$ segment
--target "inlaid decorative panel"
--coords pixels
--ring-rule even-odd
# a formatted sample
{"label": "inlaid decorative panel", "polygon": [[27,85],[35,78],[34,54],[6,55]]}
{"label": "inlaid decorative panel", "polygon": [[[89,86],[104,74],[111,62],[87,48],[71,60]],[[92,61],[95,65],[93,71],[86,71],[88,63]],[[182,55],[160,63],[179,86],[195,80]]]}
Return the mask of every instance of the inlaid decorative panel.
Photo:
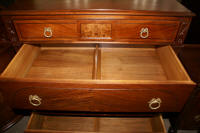
{"label": "inlaid decorative panel", "polygon": [[111,39],[112,37],[112,31],[111,24],[81,24],[81,35],[82,39]]}

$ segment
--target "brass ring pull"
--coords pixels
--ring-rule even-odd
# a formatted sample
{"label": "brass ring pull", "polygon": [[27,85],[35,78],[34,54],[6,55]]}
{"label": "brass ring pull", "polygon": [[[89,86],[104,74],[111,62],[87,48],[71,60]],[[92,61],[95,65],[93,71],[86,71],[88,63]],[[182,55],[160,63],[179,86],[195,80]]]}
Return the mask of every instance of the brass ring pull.
{"label": "brass ring pull", "polygon": [[200,115],[196,115],[194,118],[194,119],[196,122],[200,122]]}
{"label": "brass ring pull", "polygon": [[34,106],[39,106],[41,104],[41,100],[42,100],[39,96],[35,95],[29,95],[29,100],[30,104],[32,104]]}
{"label": "brass ring pull", "polygon": [[53,33],[52,34],[52,30],[51,27],[44,27],[44,37],[49,38],[51,38]]}
{"label": "brass ring pull", "polygon": [[153,98],[148,102],[149,104],[149,108],[153,110],[157,110],[156,109],[160,108],[161,104],[161,102],[162,102],[160,98]]}
{"label": "brass ring pull", "polygon": [[149,34],[149,29],[147,28],[142,28],[140,31],[140,37],[143,38],[148,38]]}

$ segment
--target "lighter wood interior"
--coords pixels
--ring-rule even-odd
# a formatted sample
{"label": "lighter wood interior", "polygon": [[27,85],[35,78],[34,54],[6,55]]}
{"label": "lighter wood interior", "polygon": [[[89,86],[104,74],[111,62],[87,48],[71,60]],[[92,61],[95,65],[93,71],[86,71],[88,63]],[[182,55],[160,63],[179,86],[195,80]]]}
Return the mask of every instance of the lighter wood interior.
{"label": "lighter wood interior", "polygon": [[35,78],[51,78],[78,79],[92,79],[93,64],[93,60],[94,48],[41,48],[41,50],[39,54],[35,60],[34,61],[29,71],[26,75],[26,77]]}
{"label": "lighter wood interior", "polygon": [[129,80],[167,80],[167,78],[165,74],[165,72],[161,64],[155,48],[115,48],[117,49],[109,48],[103,48],[101,52],[101,79],[106,80],[110,80],[108,79],[115,80],[122,80],[120,79]]}
{"label": "lighter wood interior", "polygon": [[40,52],[40,48],[36,46],[24,44],[20,50],[18,52],[11,62],[9,64],[2,74],[1,75],[1,76],[10,77],[24,77],[29,70],[33,62]]}
{"label": "lighter wood interior", "polygon": [[70,79],[101,80],[141,80],[164,81],[172,80],[175,81],[190,81],[189,77],[184,69],[184,68],[176,56],[171,46],[162,46],[157,48],[153,47],[104,47],[99,45],[86,47],[82,46],[77,47],[73,46],[67,47],[43,47],[25,44],[23,46],[2,74],[1,76],[10,77],[40,78],[43,79]]}
{"label": "lighter wood interior", "polygon": [[51,116],[34,113],[31,118],[27,128],[27,132],[28,130],[53,131],[61,131],[82,132],[94,132],[125,133],[131,132],[146,133],[150,133],[154,132],[165,133],[165,128],[163,124],[162,123],[162,116],[146,117],[142,118],[132,117],[127,118],[123,117],[124,118],[116,117],[80,117],[72,116],[74,117],[66,116]]}

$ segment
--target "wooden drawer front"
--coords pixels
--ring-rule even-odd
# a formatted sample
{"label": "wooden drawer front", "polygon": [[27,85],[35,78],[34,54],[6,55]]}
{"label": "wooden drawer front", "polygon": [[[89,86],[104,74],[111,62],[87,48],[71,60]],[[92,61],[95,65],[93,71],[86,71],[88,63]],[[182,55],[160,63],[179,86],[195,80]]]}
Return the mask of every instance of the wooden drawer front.
{"label": "wooden drawer front", "polygon": [[121,90],[115,89],[111,90],[93,89],[90,90],[86,89],[63,89],[31,88],[25,88],[27,89],[22,89],[15,94],[12,105],[14,108],[23,109],[47,110],[73,111],[86,111],[109,112],[164,112],[168,111],[169,112],[176,112],[180,110],[184,104],[179,96],[174,94],[173,91],[158,90],[144,89],[131,89],[127,90],[125,89]]}
{"label": "wooden drawer front", "polygon": [[89,108],[91,104],[90,95],[89,90],[83,89],[61,89],[33,88],[24,88],[26,89],[22,89],[16,93],[13,99],[13,103],[12,104],[14,108],[27,109],[46,110],[61,110],[83,111],[87,111],[91,110]]}
{"label": "wooden drawer front", "polygon": [[141,42],[145,43],[154,42],[172,42],[175,40],[178,30],[180,21],[173,21],[151,20],[79,20],[81,21],[75,20],[15,20],[14,22],[17,32],[20,41],[47,41],[51,40],[58,41],[68,41],[83,42],[88,40],[92,41],[96,41],[101,40],[101,41],[122,42]]}
{"label": "wooden drawer front", "polygon": [[166,129],[163,121],[162,116],[158,115],[157,116],[143,117],[144,118],[136,117],[138,118],[131,117],[127,118],[127,117],[88,117],[66,116],[46,115],[34,113],[33,113],[30,118],[27,128],[24,133],[44,133],[48,132],[49,133],[73,133],[71,132],[78,133],[130,133],[134,132],[141,133],[166,133]]}
{"label": "wooden drawer front", "polygon": [[97,90],[96,89],[94,98],[95,106],[95,111],[112,112],[167,112],[176,112],[180,110],[182,108],[183,104],[180,96],[174,94],[173,91],[168,91],[164,89],[163,90],[143,89],[123,90],[116,90],[112,89],[114,90]]}
{"label": "wooden drawer front", "polygon": [[[121,112],[176,112],[180,111],[195,85],[190,79],[173,50],[170,46],[164,46],[153,48],[100,48],[97,45],[95,49],[93,47],[47,47],[24,44],[11,62],[1,75],[0,79],[0,83],[5,95],[11,95],[7,97],[14,108],[42,110],[83,111]],[[34,100],[36,94],[41,99],[41,105],[37,106],[30,104],[29,98],[30,94]],[[150,102],[161,104],[157,107],[149,108]],[[158,106],[154,104],[151,106]]]}
{"label": "wooden drawer front", "polygon": [[172,42],[174,41],[178,30],[179,24],[179,22],[177,21],[157,21],[151,20],[153,21],[143,20],[144,21],[136,20],[123,20],[116,24],[116,38],[119,39],[126,41],[138,41],[159,42]]}
{"label": "wooden drawer front", "polygon": [[51,40],[72,40],[78,37],[77,25],[76,21],[70,20],[16,20],[14,22],[17,32],[18,36],[20,41],[34,41]]}

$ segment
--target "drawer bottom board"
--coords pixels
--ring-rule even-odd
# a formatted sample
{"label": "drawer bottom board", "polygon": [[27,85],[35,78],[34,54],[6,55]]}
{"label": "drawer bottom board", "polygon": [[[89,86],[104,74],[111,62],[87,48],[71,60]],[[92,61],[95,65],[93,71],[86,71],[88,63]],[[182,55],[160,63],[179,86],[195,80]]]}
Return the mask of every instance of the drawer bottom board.
{"label": "drawer bottom board", "polygon": [[29,121],[29,122],[28,126],[24,133],[47,133],[45,132],[56,133],[60,132],[67,133],[86,133],[90,132],[95,133],[126,133],[164,133],[166,132],[163,121],[162,116],[158,115],[159,116],[145,117],[93,117],[87,117],[65,116],[43,115],[41,114],[33,113]]}

